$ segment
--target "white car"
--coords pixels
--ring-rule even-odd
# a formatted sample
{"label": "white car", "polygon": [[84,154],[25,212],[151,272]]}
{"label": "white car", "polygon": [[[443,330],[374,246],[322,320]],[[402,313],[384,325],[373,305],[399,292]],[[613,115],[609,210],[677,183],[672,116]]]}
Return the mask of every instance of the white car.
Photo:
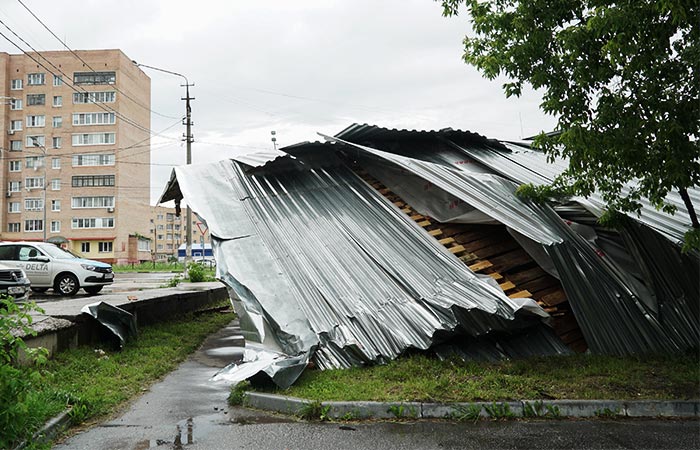
{"label": "white car", "polygon": [[80,288],[93,295],[99,293],[103,286],[113,282],[114,276],[111,265],[96,261],[80,258],[65,250],[53,244],[40,242],[1,242],[0,247],[0,264],[22,269],[31,282],[31,289],[36,292],[44,292],[52,287],[56,293],[65,296],[71,296],[76,294]]}

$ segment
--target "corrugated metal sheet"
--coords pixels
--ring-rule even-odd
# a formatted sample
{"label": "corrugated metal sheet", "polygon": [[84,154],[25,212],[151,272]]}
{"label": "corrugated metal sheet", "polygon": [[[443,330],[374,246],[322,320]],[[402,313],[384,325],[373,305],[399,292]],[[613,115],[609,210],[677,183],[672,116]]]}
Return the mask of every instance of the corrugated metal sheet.
{"label": "corrugated metal sheet", "polygon": [[[684,256],[668,241],[649,230],[646,237],[664,257],[665,264],[655,263],[653,254],[647,253],[639,262],[644,272],[653,274],[655,298],[648,298],[648,290],[638,290],[616,261],[607,257],[569,227],[550,207],[533,205],[522,201],[514,195],[515,184],[495,175],[487,175],[461,170],[460,166],[437,164],[400,155],[402,149],[393,145],[393,154],[365,146],[327,137],[342,142],[369,155],[387,161],[434,184],[543,246],[553,262],[590,348],[597,353],[626,354],[650,352],[680,352],[697,345],[700,340],[700,326],[696,319],[700,303],[700,295],[697,284],[698,262],[695,256]],[[674,289],[666,288],[658,291],[664,279],[675,280]],[[637,235],[647,228],[637,226],[630,228],[628,236]],[[636,248],[639,255],[644,254],[642,240],[637,240]],[[414,149],[408,148],[407,153],[415,154]]]}
{"label": "corrugated metal sheet", "polygon": [[[475,160],[510,179],[522,184],[529,183],[537,185],[550,184],[554,178],[565,170],[567,163],[561,159],[549,164],[546,157],[542,152],[507,143],[503,143],[507,150],[493,147],[477,147],[452,143],[456,147],[464,151],[467,155]],[[688,231],[691,225],[687,210],[678,193],[670,191],[666,200],[678,208],[676,214],[672,215],[657,210],[645,199],[640,200],[642,207],[640,217],[633,213],[627,214],[633,219],[641,222],[663,234],[669,239],[676,243],[682,242],[684,233]],[[605,203],[600,195],[594,194],[587,198],[573,198],[592,213],[599,217],[605,209]],[[700,189],[692,188],[687,191],[695,204],[700,204]],[[625,188],[624,193],[629,191]]]}
{"label": "corrugated metal sheet", "polygon": [[[287,385],[294,381],[309,356],[320,368],[338,368],[388,361],[410,348],[428,349],[437,333],[444,338],[461,334],[466,340],[498,332],[514,332],[540,324],[547,314],[530,299],[509,299],[498,287],[476,275],[414,222],[345,167],[318,167],[263,175],[247,172],[238,162],[226,161],[204,168],[195,166],[179,167],[176,171],[182,192],[196,213],[206,221],[212,233],[218,275],[228,286],[248,338],[269,344],[291,358],[273,358],[276,369],[265,369],[279,385]],[[530,350],[540,354],[567,352],[566,348],[550,334],[543,340],[532,340]]]}

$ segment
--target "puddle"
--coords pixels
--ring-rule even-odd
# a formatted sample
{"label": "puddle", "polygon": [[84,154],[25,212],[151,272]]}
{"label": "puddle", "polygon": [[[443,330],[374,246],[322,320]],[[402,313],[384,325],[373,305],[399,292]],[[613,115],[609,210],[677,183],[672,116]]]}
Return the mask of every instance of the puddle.
{"label": "puddle", "polygon": [[224,415],[218,413],[209,415],[201,416],[194,418],[189,418],[176,424],[176,432],[173,443],[172,450],[181,450],[186,446],[194,444],[208,435],[214,427],[229,424]]}

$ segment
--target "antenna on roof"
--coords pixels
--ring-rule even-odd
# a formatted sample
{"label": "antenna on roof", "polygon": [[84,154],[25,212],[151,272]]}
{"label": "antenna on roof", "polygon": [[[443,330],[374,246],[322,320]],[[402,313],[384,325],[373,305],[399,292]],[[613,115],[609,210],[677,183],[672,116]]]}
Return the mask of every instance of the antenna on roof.
{"label": "antenna on roof", "polygon": [[271,142],[272,140],[274,150],[277,150],[276,137],[276,131],[272,130],[271,133]]}

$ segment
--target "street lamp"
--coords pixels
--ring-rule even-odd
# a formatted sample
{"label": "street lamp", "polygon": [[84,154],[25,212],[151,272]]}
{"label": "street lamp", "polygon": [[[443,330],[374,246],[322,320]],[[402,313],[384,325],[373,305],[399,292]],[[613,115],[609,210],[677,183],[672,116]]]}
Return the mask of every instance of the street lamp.
{"label": "street lamp", "polygon": [[[186,87],[186,97],[181,99],[186,101],[186,116],[185,118],[186,132],[185,138],[186,142],[186,164],[191,165],[191,144],[193,141],[191,130],[192,123],[191,118],[191,111],[190,100],[195,100],[189,96],[189,87],[195,85],[189,83],[188,79],[185,75],[175,72],[151,66],[139,63],[134,60],[131,61],[138,67],[142,67],[181,77],[185,80],[185,84],[180,86]],[[185,276],[187,276],[187,265],[191,259],[192,249],[192,216],[189,204],[186,211],[186,226],[185,230],[186,238],[185,269]]]}
{"label": "street lamp", "polygon": [[33,147],[38,148],[42,151],[43,157],[43,166],[44,170],[43,183],[43,240],[45,243],[47,239],[47,177],[46,165],[47,150],[44,145],[39,144],[37,137],[33,136],[29,138],[32,138]]}

